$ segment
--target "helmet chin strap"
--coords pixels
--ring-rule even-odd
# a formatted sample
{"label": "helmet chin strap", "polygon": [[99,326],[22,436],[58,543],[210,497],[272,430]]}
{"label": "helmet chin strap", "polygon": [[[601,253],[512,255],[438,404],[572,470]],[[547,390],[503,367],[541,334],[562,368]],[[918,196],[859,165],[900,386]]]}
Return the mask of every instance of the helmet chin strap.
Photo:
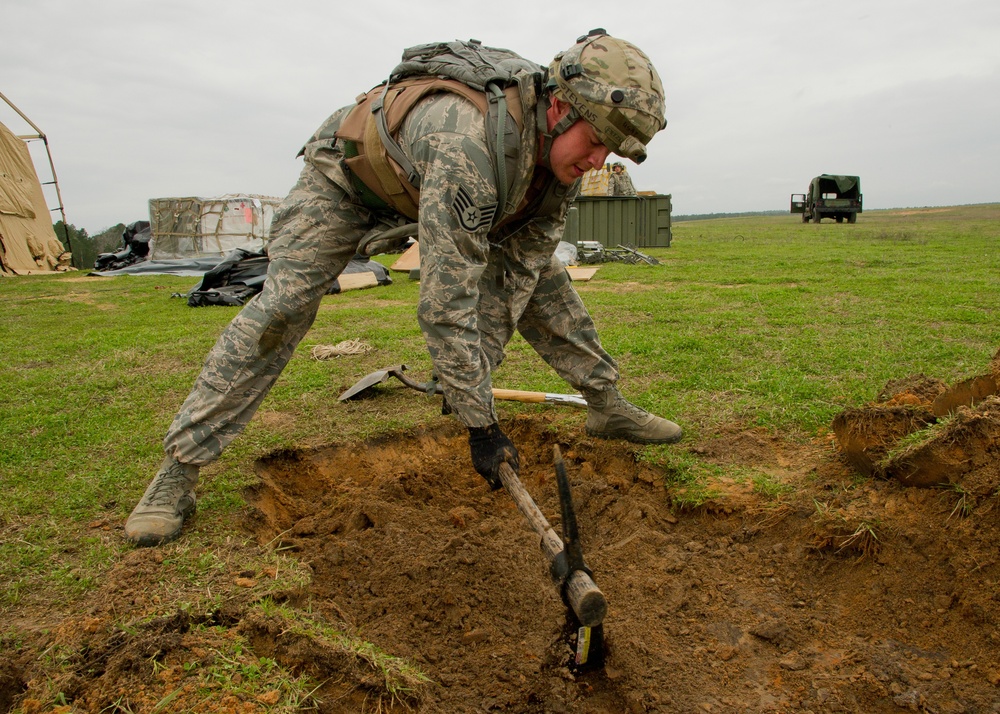
{"label": "helmet chin strap", "polygon": [[567,114],[553,126],[550,132],[548,128],[547,112],[551,105],[552,94],[547,92],[537,103],[536,108],[537,127],[541,142],[539,163],[551,171],[551,150],[555,139],[569,129],[581,116],[577,110],[571,105]]}

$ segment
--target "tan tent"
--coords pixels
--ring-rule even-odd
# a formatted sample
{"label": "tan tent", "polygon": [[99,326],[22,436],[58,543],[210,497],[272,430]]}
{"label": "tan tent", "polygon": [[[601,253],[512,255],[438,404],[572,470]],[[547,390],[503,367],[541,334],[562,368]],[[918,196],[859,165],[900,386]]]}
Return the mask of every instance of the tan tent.
{"label": "tan tent", "polygon": [[5,276],[52,272],[68,269],[70,255],[55,235],[43,192],[26,143],[0,122],[0,264],[0,275]]}

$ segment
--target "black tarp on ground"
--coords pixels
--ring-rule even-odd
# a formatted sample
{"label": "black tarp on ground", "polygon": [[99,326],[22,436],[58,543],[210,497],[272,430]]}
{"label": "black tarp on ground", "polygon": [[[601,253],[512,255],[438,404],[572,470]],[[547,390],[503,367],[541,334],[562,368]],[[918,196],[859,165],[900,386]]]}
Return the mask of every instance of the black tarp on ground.
{"label": "black tarp on ground", "polygon": [[[194,307],[214,305],[242,305],[254,295],[262,290],[266,275],[268,260],[266,253],[237,249],[231,253],[220,263],[205,274],[201,282],[188,293],[188,305]],[[347,274],[371,272],[375,274],[378,285],[388,285],[392,282],[387,269],[379,263],[368,259],[356,257],[349,262],[343,273]],[[326,294],[336,294],[341,291],[339,281],[335,281]]]}
{"label": "black tarp on ground", "polygon": [[[216,258],[203,258],[163,261],[147,260],[114,270],[93,272],[88,275],[103,277],[126,275],[160,274],[201,277],[201,281],[185,295],[179,294],[174,296],[188,298],[188,304],[193,307],[213,305],[242,305],[254,295],[262,290],[268,265],[267,253],[235,249],[221,261]],[[378,285],[388,285],[392,283],[388,270],[382,264],[356,255],[348,264],[343,272],[347,274],[360,273],[374,273]],[[338,294],[341,290],[339,281],[335,281],[326,294]]]}
{"label": "black tarp on ground", "polygon": [[220,262],[218,258],[197,258],[195,259],[162,261],[152,260],[147,260],[115,270],[99,271],[88,273],[89,276],[104,277],[111,277],[125,275],[159,274],[194,277],[200,277],[217,266]]}
{"label": "black tarp on ground", "polygon": [[122,234],[122,249],[114,253],[103,253],[97,256],[94,267],[95,271],[102,272],[111,271],[127,267],[147,260],[150,249],[149,245],[151,237],[150,225],[149,221],[137,221],[125,227]]}

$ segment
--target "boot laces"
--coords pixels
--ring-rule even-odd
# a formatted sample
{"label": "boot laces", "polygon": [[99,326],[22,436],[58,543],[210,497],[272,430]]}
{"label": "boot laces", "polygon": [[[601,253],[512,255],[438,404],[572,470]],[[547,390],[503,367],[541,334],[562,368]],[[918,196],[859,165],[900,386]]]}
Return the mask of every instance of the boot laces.
{"label": "boot laces", "polygon": [[154,481],[152,489],[145,499],[146,505],[174,505],[189,487],[189,481],[182,464],[176,462],[165,470],[158,473]]}
{"label": "boot laces", "polygon": [[613,411],[635,422],[639,422],[648,416],[648,412],[635,405],[628,401],[623,397],[619,396],[616,401]]}

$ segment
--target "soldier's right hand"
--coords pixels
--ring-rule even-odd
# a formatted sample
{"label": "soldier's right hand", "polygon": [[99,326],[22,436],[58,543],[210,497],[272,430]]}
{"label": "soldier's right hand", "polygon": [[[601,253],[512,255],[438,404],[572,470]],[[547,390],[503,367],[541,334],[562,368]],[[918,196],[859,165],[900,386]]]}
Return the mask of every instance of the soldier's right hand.
{"label": "soldier's right hand", "polygon": [[493,490],[501,489],[502,484],[499,474],[499,468],[502,463],[507,463],[517,474],[519,470],[519,455],[516,448],[509,438],[504,434],[496,422],[486,427],[469,427],[469,442],[472,462],[475,469],[487,482]]}

